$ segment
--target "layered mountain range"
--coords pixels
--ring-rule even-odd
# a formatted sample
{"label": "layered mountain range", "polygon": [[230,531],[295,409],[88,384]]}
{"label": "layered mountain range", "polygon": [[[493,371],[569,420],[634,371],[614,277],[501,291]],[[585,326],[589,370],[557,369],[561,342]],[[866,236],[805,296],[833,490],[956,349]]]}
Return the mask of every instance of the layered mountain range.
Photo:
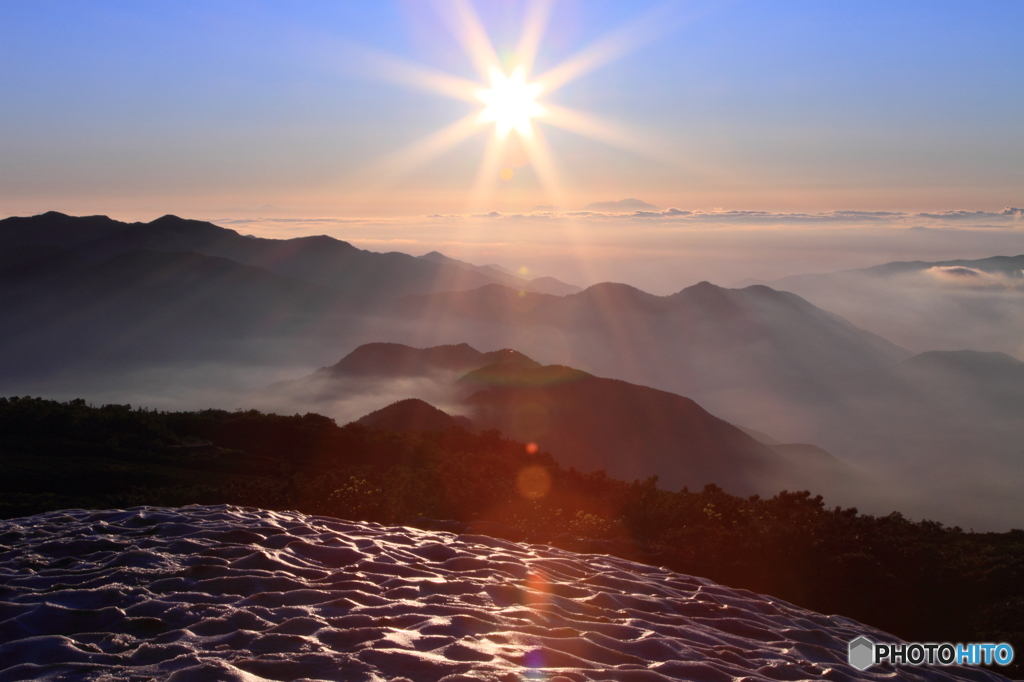
{"label": "layered mountain range", "polygon": [[147,223],[126,223],[103,216],[73,217],[54,212],[26,218],[9,218],[0,222],[0,245],[7,255],[1,263],[6,266],[61,254],[74,260],[99,262],[118,254],[140,254],[150,251],[170,253],[193,253],[213,258],[222,258],[239,265],[265,269],[277,275],[337,289],[353,297],[374,299],[414,292],[421,293],[475,288],[486,284],[497,283],[525,290],[559,294],[571,293],[579,289],[549,277],[526,280],[496,266],[476,266],[432,252],[418,258],[402,253],[377,253],[359,249],[347,242],[321,235],[282,240],[243,236],[235,231],[206,222],[167,215]]}
{"label": "layered mountain range", "polygon": [[1024,361],[1024,255],[928,262],[922,261],[894,262],[867,268],[830,273],[796,275],[763,284],[798,294],[815,304],[840,314],[857,324],[916,351],[965,349],[1004,352]]}
{"label": "layered mountain range", "polygon": [[0,321],[9,332],[0,343],[0,370],[9,375],[34,374],[122,364],[133,359],[145,363],[190,360],[274,362],[282,355],[304,356],[320,339],[334,338],[356,311],[377,311],[381,301],[405,294],[467,289],[492,284],[514,287],[518,291],[569,293],[579,289],[550,278],[525,280],[494,266],[479,267],[432,253],[417,258],[406,254],[367,252],[325,235],[283,240],[248,237],[210,223],[165,216],[149,223],[124,223],[104,216],[74,217],[52,212],[28,218],[10,218],[0,221]]}
{"label": "layered mountain range", "polygon": [[418,349],[398,344],[378,343],[361,346],[335,364],[297,381],[275,386],[274,393],[288,392],[291,400],[312,409],[330,413],[332,398],[373,391],[373,383],[427,377],[436,383],[410,386],[410,390],[433,395],[447,406],[447,413],[418,398],[403,399],[359,419],[360,423],[395,430],[441,430],[454,425],[475,429],[498,429],[508,437],[550,452],[562,465],[583,471],[604,470],[610,477],[633,480],[657,476],[661,485],[674,490],[686,486],[698,489],[711,482],[735,494],[772,494],[781,489],[818,489],[850,497],[868,484],[855,470],[825,452],[763,443],[737,427],[716,417],[689,398],[619,380],[603,378],[565,366],[541,364],[511,349],[482,353],[465,344]]}
{"label": "layered mountain range", "polygon": [[[405,398],[419,398],[446,412],[458,407],[481,428],[495,427],[528,441],[527,421],[511,419],[523,397],[555,405],[554,422],[570,426],[549,449],[557,457],[576,457],[608,442],[624,462],[617,476],[663,476],[629,444],[638,429],[659,453],[690,439],[698,452],[696,431],[672,431],[698,410],[754,434],[795,465],[812,468],[832,455],[892,483],[862,503],[977,527],[1023,525],[1024,511],[1015,498],[1024,480],[1024,366],[1008,348],[971,345],[906,348],[886,340],[913,338],[913,332],[880,335],[847,321],[846,310],[885,308],[874,294],[848,287],[843,318],[796,294],[761,285],[730,289],[703,282],[668,296],[654,296],[624,284],[602,283],[583,290],[550,278],[526,280],[495,266],[474,266],[434,253],[419,256],[372,253],[326,236],[281,240],[252,238],[212,224],[167,216],[146,224],[52,213],[0,221],[0,392],[91,397],[99,383],[119,381],[117,400],[193,408],[198,394],[187,389],[223,384],[226,371],[245,377],[246,390],[218,394],[217,404],[243,406],[274,378],[300,377],[320,364],[321,394],[309,395],[286,383],[271,391],[286,411],[315,399],[329,415],[348,421]],[[985,314],[1001,339],[1019,323],[1017,259],[896,265],[835,279],[885,283],[901,306],[912,306],[922,281],[931,297],[903,317],[911,323],[937,314],[940,293],[965,311],[980,300],[975,337],[985,340]],[[376,352],[366,344],[381,340],[421,349],[466,344],[482,349],[513,349],[519,362],[504,368],[512,383],[455,395],[448,387],[499,357],[469,368],[457,357],[426,362]],[[693,470],[724,476],[710,455]],[[572,380],[532,386],[534,377],[561,374]],[[829,288],[817,279],[806,294],[817,302]],[[608,461],[580,461],[578,468],[609,468]],[[673,479],[671,484],[703,485],[701,477]],[[393,374],[383,383],[375,366]],[[662,403],[675,406],[657,418]],[[331,385],[332,372],[345,378]]]}

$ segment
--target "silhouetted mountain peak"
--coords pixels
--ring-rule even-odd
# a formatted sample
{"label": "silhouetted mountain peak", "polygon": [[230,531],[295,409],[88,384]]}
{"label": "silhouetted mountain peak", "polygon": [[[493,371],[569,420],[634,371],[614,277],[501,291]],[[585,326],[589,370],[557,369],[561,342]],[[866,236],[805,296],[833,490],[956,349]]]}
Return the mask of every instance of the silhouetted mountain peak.
{"label": "silhouetted mountain peak", "polygon": [[167,214],[148,223],[147,228],[155,228],[172,232],[176,234],[194,236],[215,237],[229,234],[237,237],[237,232],[216,225],[210,222],[181,218],[172,214]]}
{"label": "silhouetted mountain peak", "polygon": [[674,305],[690,306],[696,309],[705,311],[717,315],[724,313],[739,313],[740,309],[736,295],[736,290],[731,290],[718,286],[706,281],[685,288],[670,297]]}
{"label": "silhouetted mountain peak", "polygon": [[445,345],[422,349],[395,343],[369,343],[358,347],[334,365],[320,370],[330,375],[343,376],[420,376],[440,371],[463,371],[479,365],[479,360],[483,354],[467,344]]}
{"label": "silhouetted mountain peak", "polygon": [[685,288],[675,295],[693,299],[716,300],[716,299],[723,300],[728,299],[730,290],[725,288],[706,281],[701,282]]}
{"label": "silhouetted mountain peak", "polygon": [[739,289],[725,288],[706,281],[703,281],[684,289],[671,297],[678,301],[696,305],[706,310],[722,312],[727,311],[739,312],[743,308],[751,306],[767,305],[777,309],[799,310],[812,314],[825,312],[818,309],[804,299],[789,292],[777,290],[762,284],[755,284]]}
{"label": "silhouetted mountain peak", "polygon": [[361,345],[332,366],[324,368],[318,371],[331,376],[423,376],[444,371],[462,373],[486,366],[539,367],[538,363],[521,353],[510,349],[482,353],[466,343],[438,346],[427,348],[414,348],[403,344],[378,342]]}
{"label": "silhouetted mountain peak", "polygon": [[183,222],[185,220],[173,214],[165,214],[165,215],[153,220],[150,224],[161,225],[171,223]]}
{"label": "silhouetted mountain peak", "polygon": [[127,225],[103,215],[80,217],[71,216],[55,211],[51,211],[29,217],[12,217],[0,220],[0,244],[9,245],[51,245],[66,248],[77,246],[114,233]]}
{"label": "silhouetted mountain peak", "polygon": [[540,363],[519,352],[512,349],[502,349],[480,355],[481,366],[501,364],[515,365],[529,367],[540,367]]}
{"label": "silhouetted mountain peak", "polygon": [[346,241],[342,240],[326,235],[313,235],[294,238],[285,243],[293,244],[300,248],[305,247],[312,247],[329,251],[332,250],[339,251],[362,252],[363,250]]}
{"label": "silhouetted mountain peak", "polygon": [[620,293],[627,293],[630,295],[643,295],[654,296],[631,285],[617,282],[602,282],[586,288],[582,293],[588,293],[591,295],[601,295],[607,292]]}
{"label": "silhouetted mountain peak", "polygon": [[739,290],[764,296],[770,296],[780,298],[786,296],[793,296],[793,295],[773,289],[767,285],[761,284],[753,284]]}
{"label": "silhouetted mountain peak", "polygon": [[469,429],[473,424],[468,418],[460,416],[452,416],[420,399],[410,398],[393,403],[358,419],[357,423],[367,426],[398,431],[443,431],[456,426]]}
{"label": "silhouetted mountain peak", "polygon": [[368,308],[377,300],[417,293],[435,293],[445,291],[467,291],[487,284],[498,283],[520,290],[541,291],[559,295],[577,291],[576,287],[548,278],[531,282],[497,267],[471,265],[434,252],[419,258],[399,252],[379,253],[360,249],[347,242],[325,235],[283,239],[244,237],[234,230],[204,221],[185,219],[170,213],[147,223],[117,221],[105,216],[75,217],[52,211],[32,218],[14,217],[0,220],[0,246],[7,247],[3,260],[7,265],[17,262],[10,249],[22,249],[15,255],[22,260],[35,256],[24,247],[56,247],[78,250],[80,255],[93,260],[119,252],[145,249],[169,252],[193,252],[230,259],[244,265],[265,268],[277,274],[342,291]]}
{"label": "silhouetted mountain peak", "polygon": [[604,282],[593,285],[570,297],[600,305],[607,308],[632,307],[645,307],[662,303],[664,298],[643,291],[630,285],[622,283]]}
{"label": "silhouetted mountain peak", "polygon": [[627,198],[616,201],[612,201],[594,202],[583,207],[583,210],[613,212],[624,212],[640,210],[653,211],[660,210],[658,207],[641,200],[634,198]]}

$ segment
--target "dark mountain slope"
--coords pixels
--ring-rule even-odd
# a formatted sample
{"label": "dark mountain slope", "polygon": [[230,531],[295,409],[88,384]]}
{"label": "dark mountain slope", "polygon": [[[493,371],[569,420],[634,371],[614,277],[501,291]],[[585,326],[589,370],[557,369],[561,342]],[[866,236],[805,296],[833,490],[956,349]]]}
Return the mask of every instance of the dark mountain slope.
{"label": "dark mountain slope", "polygon": [[714,483],[739,494],[773,494],[782,489],[816,489],[847,494],[865,484],[861,475],[827,453],[812,446],[780,446],[789,450],[777,451],[709,413],[690,398],[618,380],[600,378],[576,369],[555,365],[544,366],[511,349],[482,354],[466,344],[419,349],[398,344],[372,343],[356,348],[338,363],[297,381],[275,385],[273,393],[292,395],[302,402],[292,409],[330,413],[337,399],[345,400],[344,409],[362,394],[370,402],[403,391],[425,400],[401,401],[365,418],[386,421],[390,428],[434,414],[431,403],[448,405],[471,420],[474,428],[499,430],[515,440],[534,443],[565,465],[587,472],[602,469],[612,476],[633,480],[658,475],[662,486],[670,489]]}
{"label": "dark mountain slope", "polygon": [[468,428],[472,426],[471,421],[464,417],[450,415],[419,399],[411,398],[394,403],[360,418],[357,423],[368,426],[396,431],[444,431],[454,426]]}
{"label": "dark mountain slope", "polygon": [[76,217],[70,216],[54,211],[30,217],[12,217],[0,220],[0,246],[6,247],[20,245],[45,245],[70,248],[109,237],[124,229],[126,224],[103,215]]}
{"label": "dark mountain slope", "polygon": [[358,347],[334,365],[319,370],[316,375],[338,377],[378,376],[382,377],[423,376],[445,372],[463,373],[473,369],[501,362],[523,363],[536,366],[536,362],[522,354],[510,349],[481,353],[467,344],[447,345],[421,349],[394,343],[370,343]]}
{"label": "dark mountain slope", "polygon": [[459,387],[467,396],[463,402],[476,427],[496,428],[516,440],[536,443],[541,449],[551,452],[561,464],[585,471],[604,469],[610,476],[632,480],[658,475],[660,484],[669,490],[715,483],[734,493],[767,493],[808,484],[813,479],[783,457],[730,424],[710,414],[692,400],[674,394],[613,379],[605,379],[563,366],[532,367],[507,363],[474,370],[459,380]]}
{"label": "dark mountain slope", "polygon": [[[403,294],[469,289],[499,281],[528,291],[533,288],[529,281],[492,269],[480,268],[451,259],[423,259],[400,253],[376,253],[359,249],[346,242],[322,235],[283,240],[247,237],[210,223],[167,215],[148,223],[124,223],[101,216],[78,218],[52,212],[28,218],[11,218],[0,221],[0,246],[45,245],[76,249],[85,257],[100,258],[125,251],[140,250],[191,252],[229,259],[245,265],[265,268],[275,273],[342,290],[366,302]],[[558,288],[549,281],[536,285],[544,289]]]}
{"label": "dark mountain slope", "polygon": [[0,272],[0,324],[6,331],[0,344],[0,365],[6,376],[37,371],[53,371],[75,365],[148,360],[242,358],[241,348],[249,341],[286,338],[307,333],[344,305],[339,292],[224,259],[193,253],[128,251],[97,260],[87,259],[64,250]]}

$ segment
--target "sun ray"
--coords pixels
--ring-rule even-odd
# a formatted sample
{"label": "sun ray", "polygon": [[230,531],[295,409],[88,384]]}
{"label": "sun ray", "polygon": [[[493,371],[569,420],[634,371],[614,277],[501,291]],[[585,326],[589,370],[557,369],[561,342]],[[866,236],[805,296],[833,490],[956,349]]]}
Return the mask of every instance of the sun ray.
{"label": "sun ray", "polygon": [[541,40],[546,29],[553,3],[553,0],[536,0],[529,5],[522,34],[515,53],[516,55],[515,68],[521,68],[525,74],[531,73]]}
{"label": "sun ray", "polygon": [[393,82],[472,102],[477,102],[476,92],[480,89],[479,83],[408,61],[387,53],[360,46],[351,47],[353,61],[357,62],[362,69],[371,71],[380,77]]}
{"label": "sun ray", "polygon": [[566,198],[555,158],[538,123],[547,124],[651,159],[673,161],[663,149],[643,135],[583,113],[538,99],[673,29],[679,22],[679,12],[669,15],[666,3],[598,40],[535,79],[530,76],[551,15],[553,0],[530,0],[517,46],[510,60],[504,66],[470,0],[435,0],[435,5],[470,61],[489,86],[369,49],[360,49],[356,57],[361,66],[368,65],[384,78],[483,106],[456,122],[391,155],[377,165],[383,176],[397,176],[416,169],[492,124],[494,133],[489,135],[468,197],[471,209],[487,211],[501,177],[508,181],[514,176],[510,171],[500,175],[501,164],[510,153],[509,143],[521,143],[523,159],[532,169],[548,203],[563,204]]}
{"label": "sun ray", "polygon": [[505,142],[496,135],[490,135],[477,172],[470,198],[469,206],[471,210],[486,210],[491,199],[498,176],[502,150]]}
{"label": "sun ray", "polygon": [[532,135],[524,138],[524,143],[531,166],[534,170],[545,192],[556,205],[563,205],[565,197],[554,158],[547,143],[546,139],[541,130],[535,128]]}
{"label": "sun ray", "polygon": [[672,30],[675,21],[670,21],[669,4],[664,4],[650,11],[623,27],[602,38],[538,77],[537,81],[543,84],[544,92],[549,93],[584,75],[621,57],[644,44]]}
{"label": "sun ray", "polygon": [[452,24],[453,32],[456,38],[462,45],[465,51],[482,77],[488,78],[492,68],[500,68],[501,62],[475,10],[468,0],[449,0],[442,5],[451,11],[444,13]]}
{"label": "sun ray", "polygon": [[402,149],[382,159],[377,165],[377,170],[384,175],[401,176],[413,171],[465,140],[480,132],[483,125],[477,113],[473,112],[453,123],[433,133],[427,137]]}
{"label": "sun ray", "polygon": [[603,120],[593,115],[551,104],[545,104],[546,115],[543,120],[549,124],[590,139],[655,160],[665,162],[675,161],[675,157],[664,149],[664,146],[638,132],[630,130],[620,125]]}

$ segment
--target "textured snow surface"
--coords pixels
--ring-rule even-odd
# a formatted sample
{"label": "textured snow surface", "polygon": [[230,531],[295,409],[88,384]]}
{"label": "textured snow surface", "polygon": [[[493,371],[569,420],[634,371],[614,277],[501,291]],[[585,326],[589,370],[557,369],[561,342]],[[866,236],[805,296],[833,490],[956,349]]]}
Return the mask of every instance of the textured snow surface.
{"label": "textured snow surface", "polygon": [[586,555],[494,539],[228,506],[173,508],[142,507],[123,511],[61,511],[0,523],[0,680],[42,679],[135,680],[360,680],[408,678],[414,680],[727,680],[1004,679],[975,668],[873,668],[861,673],[846,665],[847,642],[861,633],[886,642],[894,638],[845,618],[820,615],[772,598],[604,555]]}

